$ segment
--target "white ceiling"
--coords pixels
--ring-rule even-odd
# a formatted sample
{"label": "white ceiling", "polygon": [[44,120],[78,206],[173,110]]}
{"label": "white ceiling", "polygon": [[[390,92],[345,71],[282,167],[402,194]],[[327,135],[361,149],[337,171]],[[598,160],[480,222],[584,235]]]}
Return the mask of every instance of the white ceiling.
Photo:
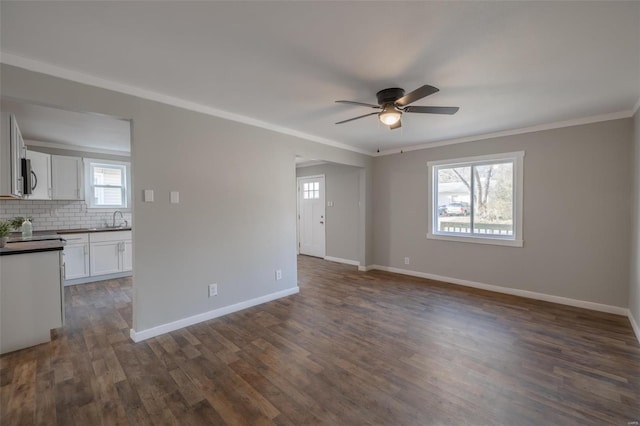
{"label": "white ceiling", "polygon": [[102,115],[74,112],[43,106],[21,102],[3,98],[1,102],[1,109],[15,115],[24,139],[42,142],[53,147],[90,151],[97,150],[124,153],[130,153],[130,122],[128,121]]}
{"label": "white ceiling", "polygon": [[[371,152],[422,144],[613,113],[630,113],[640,96],[640,2],[296,2],[17,2],[1,1],[1,52],[34,60],[210,107]],[[338,98],[375,104],[375,92],[386,87],[400,87],[410,91],[424,84],[436,85],[441,91],[414,105],[459,106],[461,110],[454,116],[404,114],[402,128],[391,132],[372,117],[337,126],[332,123],[369,112],[367,108],[334,104]]]}

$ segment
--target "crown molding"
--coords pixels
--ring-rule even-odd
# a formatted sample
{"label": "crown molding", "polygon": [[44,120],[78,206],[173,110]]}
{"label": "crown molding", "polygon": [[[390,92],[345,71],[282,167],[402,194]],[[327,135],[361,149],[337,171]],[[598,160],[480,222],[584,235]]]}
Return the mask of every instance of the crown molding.
{"label": "crown molding", "polygon": [[302,132],[242,115],[228,112],[202,104],[125,84],[65,68],[59,66],[9,53],[0,51],[0,62],[5,64],[56,77],[129,95],[166,104],[185,109],[233,121],[322,144],[370,156],[373,153],[343,143]]}
{"label": "crown molding", "polygon": [[29,147],[35,147],[56,149],[74,151],[103,154],[118,156],[123,157],[130,157],[130,152],[128,151],[113,150],[81,146],[69,144],[62,143],[41,141],[28,139],[25,139],[25,144]]}
{"label": "crown molding", "polygon": [[174,106],[185,109],[229,120],[322,144],[374,157],[444,146],[515,135],[587,124],[632,117],[640,110],[640,98],[632,109],[618,112],[576,119],[490,133],[458,138],[441,140],[423,144],[389,149],[378,152],[374,152],[358,148],[339,142],[258,120],[242,115],[228,112],[179,98],[98,77],[85,73],[72,70],[48,63],[5,52],[0,51],[0,62],[9,65],[52,76],[129,95]]}
{"label": "crown molding", "polygon": [[488,139],[536,132],[541,131],[575,126],[632,117],[634,113],[630,110],[618,112],[564,121],[544,124],[522,128],[508,130],[466,137],[445,140],[405,147],[385,150],[372,154],[374,157],[390,155],[400,153],[444,146],[471,142]]}

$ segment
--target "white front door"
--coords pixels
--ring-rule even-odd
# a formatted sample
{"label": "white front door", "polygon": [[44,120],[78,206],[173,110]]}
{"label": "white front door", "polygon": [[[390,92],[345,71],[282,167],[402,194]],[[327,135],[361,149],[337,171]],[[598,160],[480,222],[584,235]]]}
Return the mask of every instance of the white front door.
{"label": "white front door", "polygon": [[299,210],[298,214],[299,226],[299,248],[300,254],[302,254],[324,258],[325,254],[325,183],[324,176],[315,176],[311,177],[298,178],[298,202]]}

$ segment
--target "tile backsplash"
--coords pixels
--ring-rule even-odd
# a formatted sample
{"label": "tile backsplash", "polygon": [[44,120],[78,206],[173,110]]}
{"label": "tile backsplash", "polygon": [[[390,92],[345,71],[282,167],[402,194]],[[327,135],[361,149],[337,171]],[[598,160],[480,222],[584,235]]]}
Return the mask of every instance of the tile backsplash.
{"label": "tile backsplash", "polygon": [[[57,200],[53,201],[35,200],[0,200],[0,220],[5,220],[17,217],[31,217],[34,231],[102,227],[107,223],[111,224],[113,220],[113,214],[117,209],[88,209],[85,201],[75,201]],[[130,226],[132,223],[131,212],[123,211],[123,219],[118,215],[116,219],[117,224],[127,220]]]}

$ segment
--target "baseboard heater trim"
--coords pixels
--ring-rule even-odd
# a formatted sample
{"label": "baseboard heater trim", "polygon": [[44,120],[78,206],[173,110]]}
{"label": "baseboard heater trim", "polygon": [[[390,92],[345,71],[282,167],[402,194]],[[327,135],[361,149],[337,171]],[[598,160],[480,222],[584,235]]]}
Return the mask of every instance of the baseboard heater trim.
{"label": "baseboard heater trim", "polygon": [[73,285],[90,283],[95,282],[114,279],[128,277],[133,276],[133,274],[130,270],[126,272],[118,273],[92,276],[81,278],[66,280],[65,279],[64,286],[69,286]]}
{"label": "baseboard heater trim", "polygon": [[330,256],[325,256],[324,259],[325,260],[339,263],[356,266],[360,267],[360,263],[359,261],[341,258],[334,257]]}
{"label": "baseboard heater trim", "polygon": [[150,338],[186,327],[192,325],[242,310],[271,301],[299,293],[299,287],[296,287],[273,293],[231,305],[223,307],[161,325],[144,330],[138,331],[131,329],[130,334],[131,339],[136,343]]}
{"label": "baseboard heater trim", "polygon": [[624,316],[628,316],[629,310],[626,308],[569,298],[524,290],[505,287],[449,277],[392,267],[388,267],[379,265],[366,266],[366,270],[378,270],[417,277],[480,289],[532,299],[540,300],[565,305]]}

